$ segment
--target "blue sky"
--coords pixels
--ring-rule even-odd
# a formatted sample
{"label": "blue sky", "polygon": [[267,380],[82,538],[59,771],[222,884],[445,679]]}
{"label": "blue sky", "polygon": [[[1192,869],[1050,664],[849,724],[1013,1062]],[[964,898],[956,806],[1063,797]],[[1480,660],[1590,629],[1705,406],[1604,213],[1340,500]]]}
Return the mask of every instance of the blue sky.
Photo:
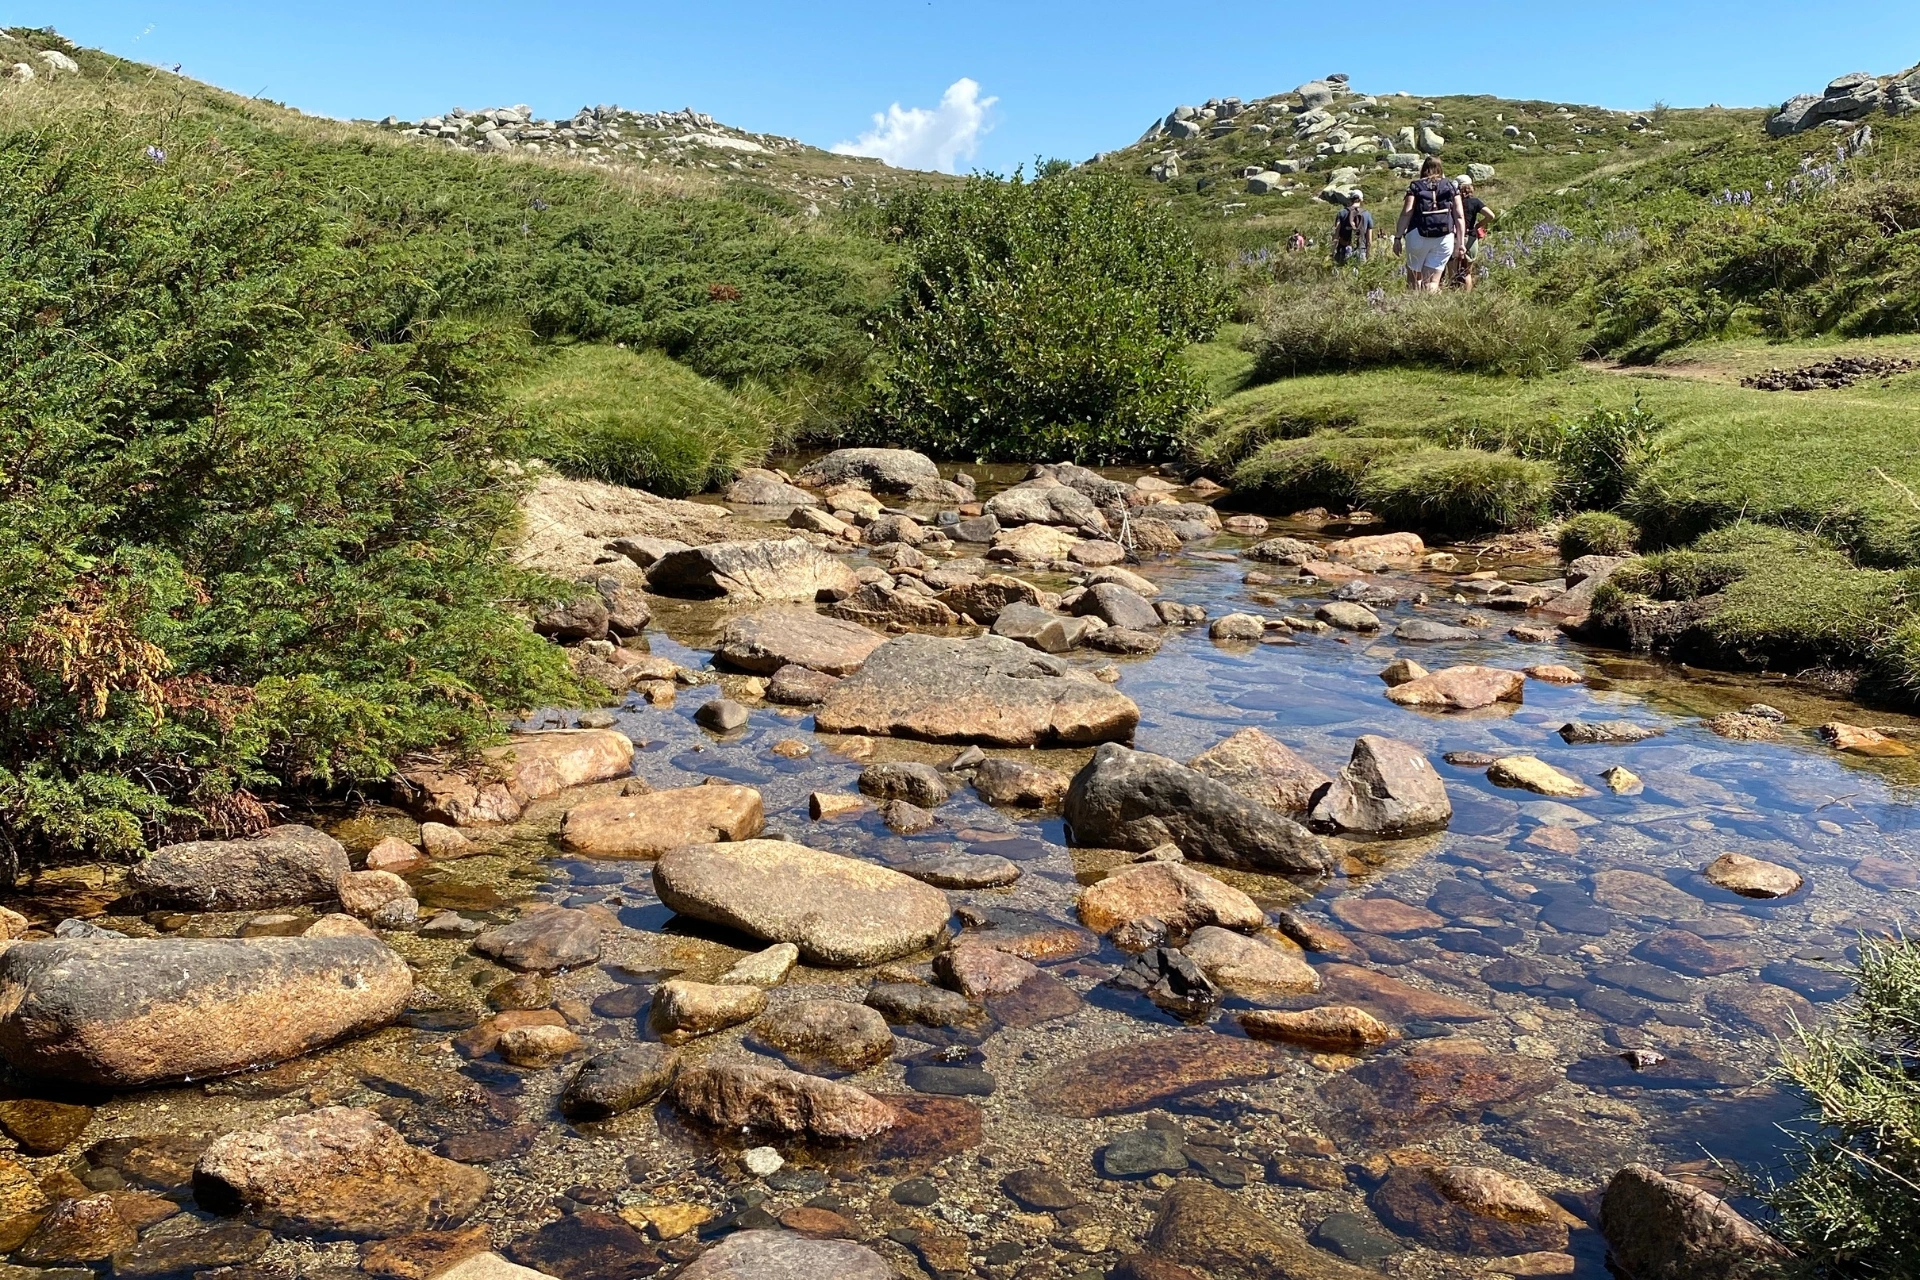
{"label": "blue sky", "polygon": [[1893,71],[1920,62],[1920,2],[1861,0],[1824,18],[1785,0],[1602,0],[1598,3],[1484,2],[1416,9],[1352,3],[1218,6],[1125,0],[1067,3],[931,0],[883,3],[579,0],[566,4],[485,0],[7,0],[7,25],[52,25],[79,42],[325,115],[418,118],[450,108],[528,103],[545,116],[604,101],[646,110],[692,106],[731,124],[828,146],[872,136],[867,149],[919,163],[1005,171],[1038,155],[1077,159],[1132,142],[1153,119],[1185,101],[1276,93],[1321,74],[1345,70],[1365,92],[1484,92],[1623,108],[1776,102],[1850,70]]}

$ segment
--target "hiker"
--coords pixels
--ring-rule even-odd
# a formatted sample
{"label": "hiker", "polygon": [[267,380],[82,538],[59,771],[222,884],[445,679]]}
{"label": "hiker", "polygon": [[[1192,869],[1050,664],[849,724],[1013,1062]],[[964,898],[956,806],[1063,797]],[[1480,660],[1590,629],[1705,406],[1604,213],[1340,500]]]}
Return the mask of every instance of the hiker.
{"label": "hiker", "polygon": [[1290,252],[1298,252],[1307,249],[1307,241],[1303,233],[1296,231],[1291,238],[1288,246]]}
{"label": "hiker", "polygon": [[1437,292],[1455,251],[1455,245],[1464,239],[1464,215],[1457,187],[1444,175],[1444,166],[1437,157],[1429,156],[1422,165],[1420,177],[1410,184],[1396,226],[1394,250],[1405,254],[1409,290]]}
{"label": "hiker", "polygon": [[1468,292],[1473,291],[1477,269],[1484,255],[1484,243],[1489,225],[1498,215],[1474,194],[1474,184],[1470,175],[1463,175],[1454,181],[1461,198],[1465,232],[1462,242],[1456,246],[1452,283]]}
{"label": "hiker", "polygon": [[1343,205],[1335,220],[1335,245],[1334,258],[1337,265],[1344,265],[1349,261],[1366,262],[1370,255],[1374,223],[1370,213],[1364,207],[1364,194],[1355,192],[1348,203]]}

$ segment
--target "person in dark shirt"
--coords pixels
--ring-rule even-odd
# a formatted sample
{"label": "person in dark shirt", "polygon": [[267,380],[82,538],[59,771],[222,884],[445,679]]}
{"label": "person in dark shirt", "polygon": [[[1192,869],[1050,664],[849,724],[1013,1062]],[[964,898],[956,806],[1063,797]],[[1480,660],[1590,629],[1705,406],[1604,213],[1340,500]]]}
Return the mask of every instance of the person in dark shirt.
{"label": "person in dark shirt", "polygon": [[1475,193],[1471,176],[1462,176],[1454,182],[1460,193],[1465,230],[1454,261],[1453,284],[1469,292],[1474,288],[1477,269],[1483,257],[1483,246],[1489,227],[1497,216]]}
{"label": "person in dark shirt", "polygon": [[1362,263],[1367,261],[1371,252],[1374,224],[1371,213],[1364,207],[1364,194],[1356,192],[1336,217],[1335,230],[1335,260],[1337,265],[1343,265],[1350,261]]}

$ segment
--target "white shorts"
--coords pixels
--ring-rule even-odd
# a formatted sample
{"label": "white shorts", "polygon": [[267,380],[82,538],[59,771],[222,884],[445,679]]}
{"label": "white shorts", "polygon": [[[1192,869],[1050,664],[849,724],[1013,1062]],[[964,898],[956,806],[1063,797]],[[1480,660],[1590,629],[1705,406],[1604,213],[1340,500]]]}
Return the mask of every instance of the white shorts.
{"label": "white shorts", "polygon": [[1411,231],[1405,239],[1406,269],[1410,272],[1438,272],[1444,270],[1454,255],[1454,236],[1450,234],[1436,238],[1430,238]]}

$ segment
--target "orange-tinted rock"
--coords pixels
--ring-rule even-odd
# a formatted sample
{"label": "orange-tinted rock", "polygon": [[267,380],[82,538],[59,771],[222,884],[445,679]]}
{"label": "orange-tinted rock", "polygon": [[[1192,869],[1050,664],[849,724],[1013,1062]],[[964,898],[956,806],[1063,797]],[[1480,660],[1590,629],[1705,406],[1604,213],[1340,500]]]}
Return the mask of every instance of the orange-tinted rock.
{"label": "orange-tinted rock", "polygon": [[562,822],[561,839],[566,848],[592,856],[612,858],[652,858],[682,845],[744,840],[760,835],[765,823],[760,792],[748,786],[722,784],[678,788],[634,796],[613,797],[582,803],[568,812]]}
{"label": "orange-tinted rock", "polygon": [[1290,1044],[1321,1051],[1357,1055],[1385,1044],[1396,1036],[1394,1029],[1361,1009],[1352,1006],[1331,1005],[1303,1011],[1257,1010],[1241,1014],[1238,1018],[1243,1029],[1253,1038]]}
{"label": "orange-tinted rock", "polygon": [[1280,1049],[1206,1032],[1190,1032],[1088,1053],[1053,1069],[1028,1092],[1029,1102],[1045,1112],[1075,1118],[1092,1118],[1148,1109],[1189,1093],[1265,1079],[1288,1068],[1289,1057]]}
{"label": "orange-tinted rock", "polygon": [[1408,935],[1431,931],[1440,928],[1445,922],[1441,916],[1425,908],[1389,897],[1363,897],[1345,895],[1334,899],[1329,908],[1330,913],[1344,924],[1364,932],[1388,935]]}
{"label": "orange-tinted rock", "polygon": [[1416,987],[1378,971],[1347,964],[1327,964],[1319,968],[1325,989],[1331,994],[1363,1006],[1375,1008],[1394,1018],[1445,1021],[1480,1021],[1492,1016],[1491,1011],[1439,993]]}
{"label": "orange-tinted rock", "polygon": [[1458,666],[1442,670],[1387,690],[1386,697],[1398,705],[1419,709],[1442,711],[1458,711],[1480,709],[1501,702],[1518,702],[1522,700],[1525,676],[1518,671],[1480,666]]}
{"label": "orange-tinted rock", "polygon": [[1870,728],[1855,726],[1836,721],[1822,725],[1816,732],[1834,750],[1870,757],[1904,757],[1912,754],[1912,749],[1898,740]]}

